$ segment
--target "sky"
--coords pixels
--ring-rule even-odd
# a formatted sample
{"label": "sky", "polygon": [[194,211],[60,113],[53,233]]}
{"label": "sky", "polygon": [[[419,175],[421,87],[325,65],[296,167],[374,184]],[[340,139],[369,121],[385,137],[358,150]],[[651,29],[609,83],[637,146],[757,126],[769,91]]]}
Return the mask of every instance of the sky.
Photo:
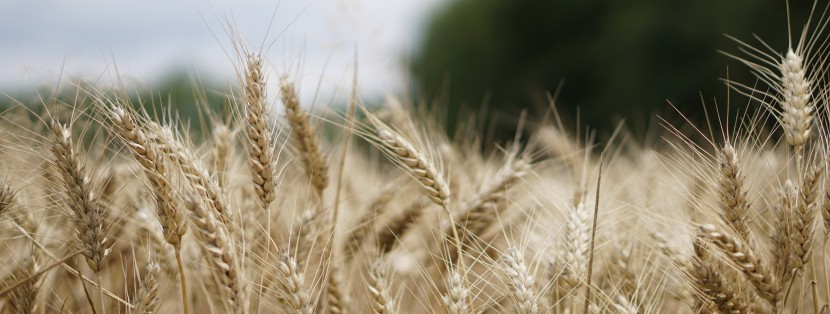
{"label": "sky", "polygon": [[236,57],[228,30],[232,27],[244,40],[249,49],[264,52],[271,82],[285,74],[294,77],[304,98],[315,94],[328,95],[350,89],[355,59],[357,55],[359,86],[364,95],[375,97],[403,91],[407,80],[404,64],[415,50],[430,14],[440,7],[442,0],[284,0],[280,1],[186,0],[50,0],[28,1],[9,0],[0,3],[0,91],[54,83],[59,77],[76,76],[105,83],[119,81],[149,86],[162,80],[165,75],[184,69],[190,73],[222,82],[232,82],[235,78]]}

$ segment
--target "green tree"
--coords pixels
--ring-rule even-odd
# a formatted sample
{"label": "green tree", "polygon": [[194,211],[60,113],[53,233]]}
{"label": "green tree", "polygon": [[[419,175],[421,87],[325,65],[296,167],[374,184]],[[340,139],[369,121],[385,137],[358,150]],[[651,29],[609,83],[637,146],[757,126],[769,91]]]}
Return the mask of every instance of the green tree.
{"label": "green tree", "polygon": [[[413,62],[414,92],[428,99],[439,99],[447,121],[456,121],[461,110],[478,110],[487,103],[503,137],[510,133],[521,110],[525,108],[537,113],[548,108],[545,93],[554,91],[560,82],[564,83],[556,105],[572,118],[579,107],[582,123],[608,132],[622,118],[637,133],[645,130],[653,114],[672,115],[667,99],[688,117],[700,120],[703,116],[700,93],[708,99],[725,95],[725,85],[718,79],[726,76],[728,65],[730,78],[751,83],[755,80],[746,68],[716,52],[720,50],[738,53],[737,44],[723,35],[727,34],[752,42],[752,34],[758,34],[779,51],[787,49],[787,17],[785,1],[734,0],[730,1],[706,0],[551,1],[547,0],[457,0],[436,14],[429,25],[420,51]],[[809,14],[813,1],[790,1],[794,26],[801,25]],[[745,101],[734,101],[731,107],[736,108]]]}

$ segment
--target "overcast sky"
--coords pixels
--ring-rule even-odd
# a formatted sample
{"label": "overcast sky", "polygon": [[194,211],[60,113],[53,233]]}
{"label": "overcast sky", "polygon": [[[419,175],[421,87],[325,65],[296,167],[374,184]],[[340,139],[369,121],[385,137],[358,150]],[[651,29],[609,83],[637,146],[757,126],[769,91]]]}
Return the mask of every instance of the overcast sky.
{"label": "overcast sky", "polygon": [[358,52],[360,84],[365,94],[377,96],[401,90],[407,77],[401,64],[419,41],[428,16],[445,0],[315,0],[307,1],[285,0],[280,1],[188,0],[49,0],[25,1],[7,0],[0,3],[0,90],[54,82],[62,72],[91,79],[102,77],[104,82],[110,82],[115,75],[113,64],[117,66],[122,78],[143,84],[151,84],[177,69],[195,70],[200,76],[228,80],[234,77],[233,63],[226,52],[232,53],[225,20],[230,19],[250,47],[259,48],[265,41],[272,78],[288,71],[298,75],[302,93],[307,96],[313,94],[323,74],[322,92],[328,94],[340,88],[349,88],[356,46]]}

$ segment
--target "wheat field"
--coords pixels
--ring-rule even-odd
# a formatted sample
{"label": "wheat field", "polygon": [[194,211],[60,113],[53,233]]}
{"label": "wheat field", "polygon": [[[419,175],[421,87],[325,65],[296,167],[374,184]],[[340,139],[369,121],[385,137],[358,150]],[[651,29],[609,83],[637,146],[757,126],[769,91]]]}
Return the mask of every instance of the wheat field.
{"label": "wheat field", "polygon": [[[830,277],[826,252],[830,235],[830,184],[827,180],[830,146],[827,10],[818,4],[806,25],[792,25],[789,47],[772,47],[760,39],[734,39],[736,47],[724,47],[724,55],[745,64],[758,80],[741,82],[723,79],[731,97],[716,103],[746,102],[748,109],[734,116],[721,115],[705,124],[664,122],[648,145],[625,130],[624,125],[602,142],[590,129],[566,127],[552,100],[550,112],[539,119],[520,117],[514,141],[492,144],[472,122],[450,138],[436,119],[405,100],[391,97],[380,107],[365,106],[354,91],[347,107],[310,111],[290,76],[278,75],[264,56],[235,41],[237,81],[222,114],[200,106],[200,119],[180,119],[171,103],[130,100],[126,86],[67,81],[34,104],[20,103],[0,114],[0,249],[6,262],[0,267],[2,310],[11,313],[794,313],[830,312]],[[713,113],[723,108],[707,102]]]}

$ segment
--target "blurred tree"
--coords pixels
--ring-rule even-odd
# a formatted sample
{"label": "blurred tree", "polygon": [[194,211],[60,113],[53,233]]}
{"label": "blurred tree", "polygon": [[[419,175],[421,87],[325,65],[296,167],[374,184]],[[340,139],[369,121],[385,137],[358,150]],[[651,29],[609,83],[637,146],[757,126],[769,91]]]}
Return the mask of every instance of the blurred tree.
{"label": "blurred tree", "polygon": [[[685,0],[671,1],[649,0],[610,1],[598,0],[566,1],[535,0],[457,0],[435,15],[426,32],[422,47],[412,66],[416,95],[438,101],[451,129],[461,110],[475,110],[487,105],[503,138],[511,133],[521,109],[528,108],[539,114],[548,107],[545,92],[553,92],[560,83],[565,82],[556,106],[573,118],[580,107],[581,123],[605,131],[611,130],[620,119],[625,119],[629,128],[640,134],[648,128],[650,120],[654,113],[673,115],[667,100],[692,119],[700,120],[703,116],[700,93],[711,103],[712,97],[725,95],[725,85],[717,79],[726,77],[728,65],[730,78],[752,84],[754,80],[747,68],[720,54],[716,50],[738,53],[737,44],[722,34],[729,34],[745,41],[753,41],[752,34],[756,33],[781,52],[787,48],[787,18],[785,1],[767,0]],[[796,33],[809,14],[813,1],[790,1],[794,28]],[[732,108],[738,107],[747,101],[733,101]]]}

